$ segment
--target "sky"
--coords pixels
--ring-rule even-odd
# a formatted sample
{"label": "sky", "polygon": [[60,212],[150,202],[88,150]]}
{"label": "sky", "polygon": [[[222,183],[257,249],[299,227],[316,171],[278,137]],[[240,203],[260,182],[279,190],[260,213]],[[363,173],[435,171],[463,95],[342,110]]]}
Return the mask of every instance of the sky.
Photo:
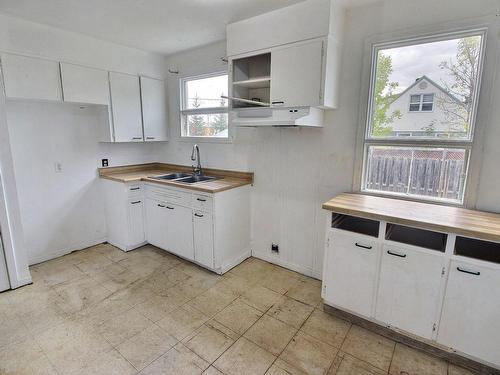
{"label": "sky", "polygon": [[457,46],[459,39],[449,40],[382,50],[378,51],[386,55],[390,56],[392,59],[393,72],[390,77],[390,82],[398,82],[399,86],[395,93],[402,92],[414,82],[418,78],[425,75],[440,85],[444,82],[451,84],[452,80],[447,71],[440,68],[439,64],[444,61],[454,61],[457,51]]}
{"label": "sky", "polygon": [[222,94],[227,96],[228,88],[228,80],[227,75],[220,76],[210,77],[198,80],[194,80],[186,82],[187,96],[189,101],[188,108],[193,108],[192,103],[197,94],[201,108],[212,107],[220,107],[221,95]]}

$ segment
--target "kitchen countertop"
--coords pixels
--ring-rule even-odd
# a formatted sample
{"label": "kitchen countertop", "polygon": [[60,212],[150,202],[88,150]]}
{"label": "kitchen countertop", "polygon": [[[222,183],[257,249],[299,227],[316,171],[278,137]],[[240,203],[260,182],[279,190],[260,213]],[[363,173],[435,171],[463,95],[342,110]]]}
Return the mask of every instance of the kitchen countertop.
{"label": "kitchen countertop", "polygon": [[442,232],[453,233],[464,236],[473,237],[485,240],[500,242],[500,214],[447,206],[380,197],[351,193],[343,193],[323,204],[323,208],[337,213],[378,220],[383,220],[388,222]]}
{"label": "kitchen countertop", "polygon": [[203,168],[203,174],[216,177],[216,180],[199,182],[190,184],[182,183],[169,180],[161,180],[153,179],[150,177],[176,172],[181,172],[192,173],[192,168],[189,166],[161,163],[149,163],[143,164],[102,168],[98,168],[100,178],[102,178],[125,183],[139,181],[143,181],[161,185],[170,186],[211,193],[219,192],[246,185],[253,184],[253,173],[249,172],[242,172],[207,168]]}

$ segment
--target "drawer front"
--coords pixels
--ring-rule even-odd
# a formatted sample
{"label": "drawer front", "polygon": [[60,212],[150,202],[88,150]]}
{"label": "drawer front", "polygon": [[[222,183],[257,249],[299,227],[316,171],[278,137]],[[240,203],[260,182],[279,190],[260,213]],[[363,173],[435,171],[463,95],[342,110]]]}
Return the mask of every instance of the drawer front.
{"label": "drawer front", "polygon": [[137,196],[142,195],[143,187],[142,183],[130,183],[126,185],[127,187],[127,194],[129,198]]}
{"label": "drawer front", "polygon": [[191,206],[191,193],[173,189],[171,189],[149,185],[146,185],[146,196],[149,198],[159,200],[164,202],[168,202],[185,206]]}
{"label": "drawer front", "polygon": [[192,194],[192,208],[197,209],[205,211],[212,211],[213,203],[213,197],[209,195],[196,194]]}

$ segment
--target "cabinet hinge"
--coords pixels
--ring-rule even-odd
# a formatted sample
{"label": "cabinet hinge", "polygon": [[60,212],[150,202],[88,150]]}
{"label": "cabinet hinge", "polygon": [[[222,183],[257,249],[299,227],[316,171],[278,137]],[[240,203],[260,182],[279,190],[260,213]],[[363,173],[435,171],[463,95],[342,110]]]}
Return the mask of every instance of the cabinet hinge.
{"label": "cabinet hinge", "polygon": [[325,283],[323,286],[323,292],[326,293],[326,289],[327,287]]}
{"label": "cabinet hinge", "polygon": [[442,270],[441,275],[444,276],[445,274],[445,267],[443,267]]}
{"label": "cabinet hinge", "polygon": [[327,247],[329,247],[330,243],[330,238],[327,238],[326,248]]}
{"label": "cabinet hinge", "polygon": [[432,331],[435,332],[437,328],[437,326],[435,322],[433,325]]}

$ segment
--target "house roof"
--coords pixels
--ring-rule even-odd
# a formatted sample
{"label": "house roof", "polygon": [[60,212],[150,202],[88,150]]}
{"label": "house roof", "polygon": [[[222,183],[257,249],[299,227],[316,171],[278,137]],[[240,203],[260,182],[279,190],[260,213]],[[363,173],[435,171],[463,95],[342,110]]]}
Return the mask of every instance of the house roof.
{"label": "house roof", "polygon": [[463,104],[463,102],[449,92],[437,83],[425,75],[424,75],[419,78],[415,80],[416,81],[394,98],[394,100],[390,103],[392,104],[393,103],[411,89],[416,85],[425,80],[437,88],[455,101],[460,104]]}

